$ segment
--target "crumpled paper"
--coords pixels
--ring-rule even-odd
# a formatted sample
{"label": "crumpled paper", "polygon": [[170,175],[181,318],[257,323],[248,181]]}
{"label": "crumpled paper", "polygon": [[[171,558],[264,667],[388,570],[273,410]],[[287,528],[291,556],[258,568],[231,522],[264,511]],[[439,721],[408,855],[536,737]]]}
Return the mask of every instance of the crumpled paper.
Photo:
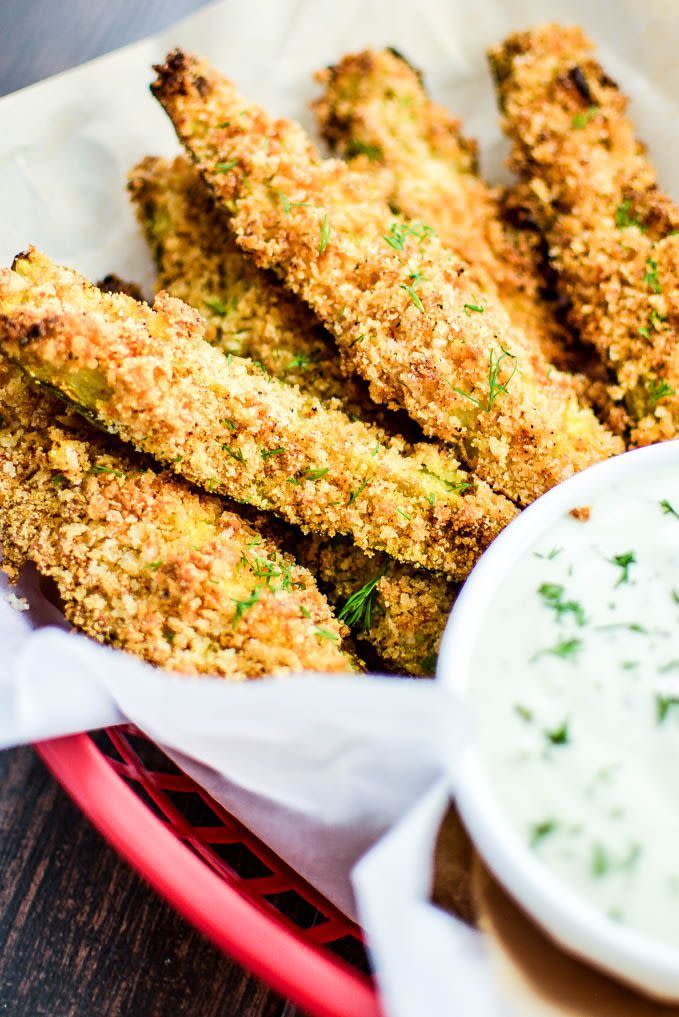
{"label": "crumpled paper", "polygon": [[[429,903],[433,845],[454,781],[457,751],[467,730],[463,708],[446,690],[445,675],[435,682],[381,678],[305,676],[234,686],[215,680],[170,677],[126,656],[68,632],[61,616],[41,594],[38,578],[29,571],[17,592],[31,607],[21,612],[0,586],[0,746],[116,723],[125,717],[144,730],[231,811],[348,914],[356,914],[349,873],[362,855],[353,877],[359,916],[366,930],[389,1017],[427,1017],[450,1014],[483,1017],[526,1011],[525,999],[504,980],[500,991],[485,938]],[[95,279],[111,271],[152,288],[154,270],[125,195],[127,169],[144,154],[170,155],[178,149],[171,126],[148,92],[152,66],[175,44],[204,54],[235,79],[244,92],[276,113],[296,117],[313,131],[311,71],[365,45],[394,45],[423,69],[434,97],[464,118],[466,131],[480,139],[483,170],[494,182],[504,181],[506,144],[501,138],[483,51],[510,31],[549,19],[580,22],[598,41],[602,61],[632,97],[632,112],[654,155],[662,184],[679,196],[679,134],[670,128],[677,122],[679,24],[673,0],[477,0],[473,5],[460,0],[255,0],[247,4],[231,0],[206,9],[160,35],[0,100],[0,264],[31,243]],[[548,1002],[538,989],[530,1012],[588,1012]],[[488,934],[496,937],[498,924],[489,923]],[[626,1010],[623,992],[615,1013]]]}

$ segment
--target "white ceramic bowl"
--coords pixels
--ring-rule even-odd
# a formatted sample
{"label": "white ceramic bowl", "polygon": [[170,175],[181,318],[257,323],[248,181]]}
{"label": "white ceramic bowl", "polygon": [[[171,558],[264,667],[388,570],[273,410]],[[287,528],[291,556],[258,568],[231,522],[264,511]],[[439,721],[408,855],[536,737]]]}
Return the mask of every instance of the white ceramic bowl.
{"label": "white ceramic bowl", "polygon": [[[679,1001],[679,951],[612,921],[563,882],[531,851],[505,817],[483,770],[472,737],[455,775],[454,791],[461,815],[482,857],[504,887],[556,942],[568,951],[646,993],[665,1000]],[[477,564],[457,601],[446,628],[439,655],[438,678],[464,699],[470,683],[474,646],[487,628],[487,612],[498,586],[514,563],[520,559],[556,518],[572,507],[585,505],[624,478],[639,477],[675,465],[679,471],[679,440],[626,453],[597,465],[567,480],[534,503],[503,531]]]}

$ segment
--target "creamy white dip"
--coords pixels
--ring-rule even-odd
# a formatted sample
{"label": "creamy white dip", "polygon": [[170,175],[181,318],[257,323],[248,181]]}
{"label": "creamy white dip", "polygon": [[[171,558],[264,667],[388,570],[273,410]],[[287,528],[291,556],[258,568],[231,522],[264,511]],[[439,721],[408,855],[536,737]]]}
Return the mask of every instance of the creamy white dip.
{"label": "creamy white dip", "polygon": [[587,522],[564,513],[535,543],[498,588],[474,653],[470,696],[483,768],[507,817],[538,858],[609,917],[679,947],[679,470],[664,470],[649,478],[623,482],[592,501]]}

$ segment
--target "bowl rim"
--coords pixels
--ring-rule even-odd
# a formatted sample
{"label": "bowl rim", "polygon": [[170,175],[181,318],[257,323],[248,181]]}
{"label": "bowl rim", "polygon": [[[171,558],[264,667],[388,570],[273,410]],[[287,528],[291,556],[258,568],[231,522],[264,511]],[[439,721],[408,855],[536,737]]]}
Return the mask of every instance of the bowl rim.
{"label": "bowl rim", "polygon": [[[459,811],[482,858],[507,891],[553,940],[572,954],[645,993],[665,1001],[679,1001],[679,950],[609,919],[599,909],[569,887],[536,856],[509,823],[493,793],[490,779],[485,774],[472,734],[451,780]],[[673,465],[679,467],[679,439],[630,451],[596,464],[566,480],[525,509],[494,541],[473,570],[452,610],[441,641],[436,678],[464,701],[470,683],[473,650],[483,626],[488,605],[510,568],[559,514],[572,507],[581,506],[623,478],[642,475]]]}

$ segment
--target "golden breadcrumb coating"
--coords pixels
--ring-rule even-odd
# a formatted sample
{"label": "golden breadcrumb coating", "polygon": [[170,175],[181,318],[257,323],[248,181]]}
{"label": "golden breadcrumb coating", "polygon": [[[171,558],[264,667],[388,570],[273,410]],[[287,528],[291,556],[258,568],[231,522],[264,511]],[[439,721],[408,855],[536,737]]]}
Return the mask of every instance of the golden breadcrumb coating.
{"label": "golden breadcrumb coating", "polygon": [[346,363],[369,381],[373,399],[405,408],[428,434],[455,443],[477,474],[516,502],[526,504],[563,478],[621,449],[621,445],[573,395],[571,381],[556,373],[540,375],[522,333],[512,327],[503,308],[487,294],[480,305],[477,291],[467,283],[467,267],[430,232],[391,213],[387,203],[371,194],[364,175],[335,160],[322,161],[301,128],[289,120],[275,120],[240,96],[232,84],[204,62],[175,51],[152,86],[206,180],[229,215],[236,240],[262,267],[275,269],[336,336]]}
{"label": "golden breadcrumb coating", "polygon": [[395,50],[368,50],[344,57],[338,64],[316,74],[324,92],[313,104],[324,137],[337,152],[363,170],[386,167],[393,173],[393,188],[388,200],[397,211],[434,228],[444,244],[468,262],[481,292],[492,292],[500,299],[513,323],[519,327],[549,361],[568,368],[572,363],[567,332],[557,318],[555,304],[544,296],[545,283],[541,273],[541,252],[536,231],[518,229],[503,217],[503,194],[499,188],[491,188],[478,174],[476,142],[461,134],[461,122],[429,98],[420,73]]}
{"label": "golden breadcrumb coating", "polygon": [[634,445],[675,437],[679,423],[679,347],[676,330],[679,319],[679,208],[658,188],[655,172],[625,113],[627,100],[594,59],[592,43],[579,28],[549,25],[511,36],[490,54],[505,128],[513,143],[511,163],[530,189],[535,215],[545,232],[562,296],[570,303],[570,319],[585,340],[593,345],[618,382],[618,396],[627,411]]}
{"label": "golden breadcrumb coating", "polygon": [[433,675],[441,637],[460,587],[443,576],[430,573],[394,561],[385,555],[369,557],[343,538],[327,539],[311,536],[296,547],[301,562],[314,574],[333,605],[340,608],[340,617],[349,624],[356,640],[370,644],[390,668],[413,675]]}
{"label": "golden breadcrumb coating", "polygon": [[[205,320],[205,339],[227,354],[249,357],[261,363],[271,375],[326,400],[339,398],[345,411],[376,422],[384,421],[385,411],[370,399],[366,383],[355,377],[347,377],[341,369],[335,342],[304,304],[286,291],[273,274],[263,271],[244,255],[231,236],[227,216],[219,209],[197,170],[181,155],[172,161],[150,156],[142,160],[129,174],[128,188],[158,269],[157,287],[199,309]],[[408,421],[389,414],[399,426]]]}
{"label": "golden breadcrumb coating", "polygon": [[51,396],[32,393],[17,368],[0,359],[0,535],[4,570],[14,581],[26,561],[55,581],[66,618],[86,633],[172,671],[243,679],[294,671],[355,671],[358,663],[343,648],[344,627],[337,622],[309,572],[294,562],[273,540],[213,497],[196,493],[169,475],[152,472],[137,458],[108,450],[100,435],[92,434]]}
{"label": "golden breadcrumb coating", "polygon": [[[353,384],[334,369],[337,355],[333,340],[317,324],[306,307],[284,291],[277,280],[251,263],[226,233],[225,217],[217,208],[197,170],[181,156],[171,162],[148,156],[130,173],[130,191],[159,268],[158,286],[198,308],[208,307],[206,336],[223,349],[257,357],[273,375],[283,381],[293,380],[305,391],[318,394],[334,392],[344,410],[356,412],[363,420],[374,407],[363,384]],[[297,555],[321,581],[331,603],[340,607],[359,598],[363,607],[359,612],[348,611],[347,619],[358,641],[370,644],[391,669],[412,674],[433,674],[438,644],[458,587],[448,579],[386,558],[379,561],[345,540],[286,534],[281,542],[295,547]]]}
{"label": "golden breadcrumb coating", "polygon": [[465,576],[486,545],[516,513],[512,504],[460,469],[454,457],[425,442],[407,451],[404,440],[384,437],[383,432],[326,406],[293,386],[282,385],[245,358],[227,357],[203,340],[202,318],[195,310],[166,294],[159,294],[152,308],[123,294],[104,294],[77,273],[32,250],[16,259],[13,271],[0,271],[0,339],[7,353],[35,380],[55,387],[87,415],[197,484],[262,509],[275,511],[289,522],[325,534],[348,533],[363,550],[383,550],[395,557],[449,573],[454,578]]}

